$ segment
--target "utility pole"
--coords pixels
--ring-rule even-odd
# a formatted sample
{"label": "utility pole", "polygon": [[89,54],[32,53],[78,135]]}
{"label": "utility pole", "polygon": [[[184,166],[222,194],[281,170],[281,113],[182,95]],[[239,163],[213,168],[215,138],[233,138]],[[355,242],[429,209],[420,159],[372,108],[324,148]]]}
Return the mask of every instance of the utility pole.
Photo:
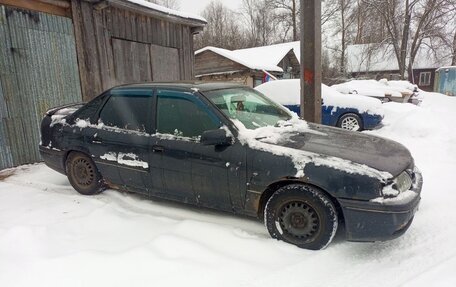
{"label": "utility pole", "polygon": [[321,123],[321,108],[322,104],[321,97],[321,14],[321,0],[301,0],[300,10],[301,18],[300,24],[301,32],[301,61],[300,65],[301,71],[301,114],[300,116],[307,121],[317,123]]}

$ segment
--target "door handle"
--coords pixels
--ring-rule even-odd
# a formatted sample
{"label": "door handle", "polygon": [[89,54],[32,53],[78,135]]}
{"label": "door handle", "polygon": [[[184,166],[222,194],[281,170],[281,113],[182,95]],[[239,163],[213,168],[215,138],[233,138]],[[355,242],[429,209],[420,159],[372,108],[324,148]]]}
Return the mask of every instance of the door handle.
{"label": "door handle", "polygon": [[98,140],[92,140],[92,143],[95,144],[102,144],[102,141]]}
{"label": "door handle", "polygon": [[152,149],[153,152],[162,152],[166,149],[162,146],[153,146]]}

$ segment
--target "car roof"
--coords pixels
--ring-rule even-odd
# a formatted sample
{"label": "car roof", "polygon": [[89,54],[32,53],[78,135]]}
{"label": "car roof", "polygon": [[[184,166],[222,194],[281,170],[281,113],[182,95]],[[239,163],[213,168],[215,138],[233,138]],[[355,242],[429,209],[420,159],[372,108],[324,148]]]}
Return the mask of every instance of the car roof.
{"label": "car roof", "polygon": [[155,82],[145,83],[131,84],[123,85],[112,88],[112,90],[132,89],[157,88],[167,88],[172,89],[187,90],[192,92],[196,89],[202,92],[205,92],[215,90],[234,88],[244,88],[248,86],[239,84],[220,82],[206,82],[180,81],[178,82]]}

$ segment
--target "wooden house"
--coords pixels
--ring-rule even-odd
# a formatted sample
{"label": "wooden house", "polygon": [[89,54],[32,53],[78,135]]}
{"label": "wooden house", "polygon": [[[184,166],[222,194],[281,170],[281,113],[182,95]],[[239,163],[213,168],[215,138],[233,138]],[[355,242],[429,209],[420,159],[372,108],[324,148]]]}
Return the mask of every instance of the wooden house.
{"label": "wooden house", "polygon": [[254,87],[264,82],[268,77],[283,78],[287,79],[298,78],[300,69],[299,60],[299,42],[293,42],[267,46],[235,50],[230,50],[213,47],[205,47],[195,52],[195,75],[197,79],[205,81],[215,81],[234,82],[244,84],[251,87]]}
{"label": "wooden house", "polygon": [[[347,48],[347,73],[354,78],[367,78],[380,80],[384,78],[388,80],[399,80],[400,77],[398,64],[392,46],[371,44],[362,44],[358,45],[349,45]],[[439,51],[432,50],[426,47],[422,47],[418,52],[414,62],[413,69],[408,78],[409,82],[415,84],[421,89],[427,91],[433,91],[434,81],[436,74],[436,69],[451,62],[449,56],[439,55]]]}
{"label": "wooden house", "polygon": [[193,35],[202,30],[206,22],[201,17],[170,9],[142,0],[0,0],[0,169],[41,160],[38,151],[40,121],[47,109],[63,104],[90,100],[102,92],[116,85],[139,82],[154,81],[189,80],[194,78]]}

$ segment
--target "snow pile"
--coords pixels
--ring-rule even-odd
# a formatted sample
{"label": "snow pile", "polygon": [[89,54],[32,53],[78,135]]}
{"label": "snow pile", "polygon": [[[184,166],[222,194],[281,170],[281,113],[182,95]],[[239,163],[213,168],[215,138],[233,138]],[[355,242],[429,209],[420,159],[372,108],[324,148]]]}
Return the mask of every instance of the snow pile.
{"label": "snow pile", "polygon": [[437,94],[424,93],[422,105],[385,103],[384,128],[367,132],[396,140],[408,147],[414,156],[416,164],[423,172],[424,182],[420,207],[409,230],[402,236],[392,241],[371,243],[346,242],[344,238],[343,229],[339,229],[334,241],[324,250],[318,252],[299,249],[291,245],[271,239],[261,222],[255,220],[169,202],[162,200],[148,200],[142,197],[111,190],[89,197],[79,195],[72,189],[66,177],[53,171],[42,164],[1,171],[2,175],[16,174],[0,182],[0,281],[2,286],[72,287],[77,286],[230,286],[368,286],[372,287],[421,286],[456,286],[456,244],[456,219],[454,208],[456,189],[454,178],[456,167],[456,99]]}
{"label": "snow pile", "polygon": [[[395,87],[406,90],[413,91],[418,88],[418,86],[408,81],[404,80],[391,80],[386,83],[390,86]],[[384,79],[383,82],[385,81]]]}
{"label": "snow pile", "polygon": [[[343,95],[336,90],[323,84],[322,85],[322,98],[324,106],[330,106],[334,107],[333,111],[334,113],[336,108],[353,108],[359,110],[360,113],[366,113],[378,115],[383,115],[383,108],[381,103],[379,100],[371,98],[352,95]],[[290,80],[284,80],[270,81],[254,88],[274,101],[283,105],[300,105],[300,79],[292,79]]]}
{"label": "snow pile", "polygon": [[331,87],[343,94],[355,94],[373,97],[380,98],[385,98],[386,96],[400,98],[404,95],[413,95],[413,89],[409,89],[410,86],[405,87],[404,84],[399,81],[387,81],[386,78],[378,81],[374,80],[353,80],[345,83],[334,85]]}

